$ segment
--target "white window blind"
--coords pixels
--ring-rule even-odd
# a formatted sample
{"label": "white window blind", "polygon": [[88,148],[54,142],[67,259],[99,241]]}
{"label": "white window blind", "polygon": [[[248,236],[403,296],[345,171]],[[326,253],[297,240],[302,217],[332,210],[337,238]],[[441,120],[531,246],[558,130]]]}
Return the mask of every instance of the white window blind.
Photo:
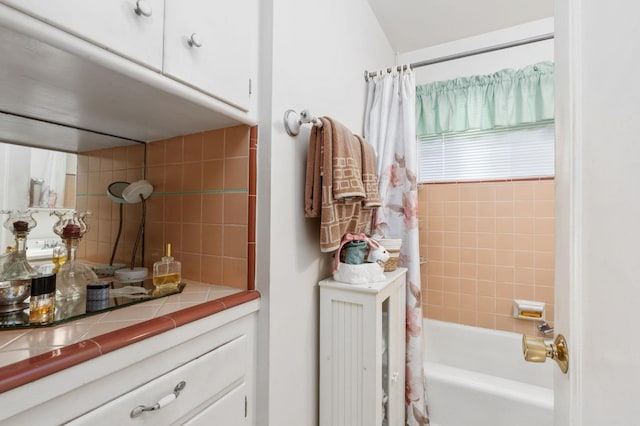
{"label": "white window blind", "polygon": [[554,177],[554,126],[552,121],[541,124],[483,131],[472,131],[435,135],[419,139],[419,182],[439,182],[510,179],[548,177]]}

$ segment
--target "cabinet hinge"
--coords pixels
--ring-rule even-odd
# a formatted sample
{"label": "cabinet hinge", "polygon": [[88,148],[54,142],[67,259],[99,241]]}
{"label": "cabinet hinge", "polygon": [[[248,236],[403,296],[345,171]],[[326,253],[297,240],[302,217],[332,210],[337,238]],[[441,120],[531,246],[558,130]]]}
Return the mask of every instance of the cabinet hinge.
{"label": "cabinet hinge", "polygon": [[252,79],[249,79],[249,86],[248,84],[249,90],[249,95],[253,94],[252,93]]}
{"label": "cabinet hinge", "polygon": [[244,415],[246,419],[247,416],[247,412],[248,408],[247,407],[248,405],[247,401],[247,397],[246,394],[244,399],[245,403],[244,408],[245,412]]}

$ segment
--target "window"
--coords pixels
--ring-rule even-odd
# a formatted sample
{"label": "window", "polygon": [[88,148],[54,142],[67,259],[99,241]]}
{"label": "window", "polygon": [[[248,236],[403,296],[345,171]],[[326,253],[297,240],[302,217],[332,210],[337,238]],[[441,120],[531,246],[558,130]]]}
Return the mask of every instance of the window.
{"label": "window", "polygon": [[444,182],[554,177],[554,128],[553,119],[535,124],[480,131],[470,131],[455,133],[447,133],[420,137],[418,141],[419,169],[419,182]]}

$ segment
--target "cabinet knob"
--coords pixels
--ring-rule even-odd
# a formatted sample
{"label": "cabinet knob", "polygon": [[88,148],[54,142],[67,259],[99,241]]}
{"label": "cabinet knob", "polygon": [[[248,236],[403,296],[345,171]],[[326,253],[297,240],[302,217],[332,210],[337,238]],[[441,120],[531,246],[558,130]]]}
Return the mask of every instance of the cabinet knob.
{"label": "cabinet knob", "polygon": [[188,38],[187,42],[190,47],[194,47],[198,48],[202,46],[202,42],[200,38],[197,33],[192,33],[190,37]]}
{"label": "cabinet knob", "polygon": [[150,4],[146,1],[144,0],[137,0],[136,2],[136,6],[134,10],[135,13],[140,16],[149,17],[152,15],[152,8]]}

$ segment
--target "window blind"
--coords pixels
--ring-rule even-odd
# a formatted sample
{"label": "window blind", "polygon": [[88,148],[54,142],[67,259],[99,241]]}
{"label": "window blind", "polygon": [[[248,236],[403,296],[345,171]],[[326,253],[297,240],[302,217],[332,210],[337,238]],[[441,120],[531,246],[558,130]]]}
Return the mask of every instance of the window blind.
{"label": "window blind", "polygon": [[554,125],[552,120],[537,124],[480,131],[470,131],[421,137],[418,141],[419,182],[443,182],[554,177]]}

